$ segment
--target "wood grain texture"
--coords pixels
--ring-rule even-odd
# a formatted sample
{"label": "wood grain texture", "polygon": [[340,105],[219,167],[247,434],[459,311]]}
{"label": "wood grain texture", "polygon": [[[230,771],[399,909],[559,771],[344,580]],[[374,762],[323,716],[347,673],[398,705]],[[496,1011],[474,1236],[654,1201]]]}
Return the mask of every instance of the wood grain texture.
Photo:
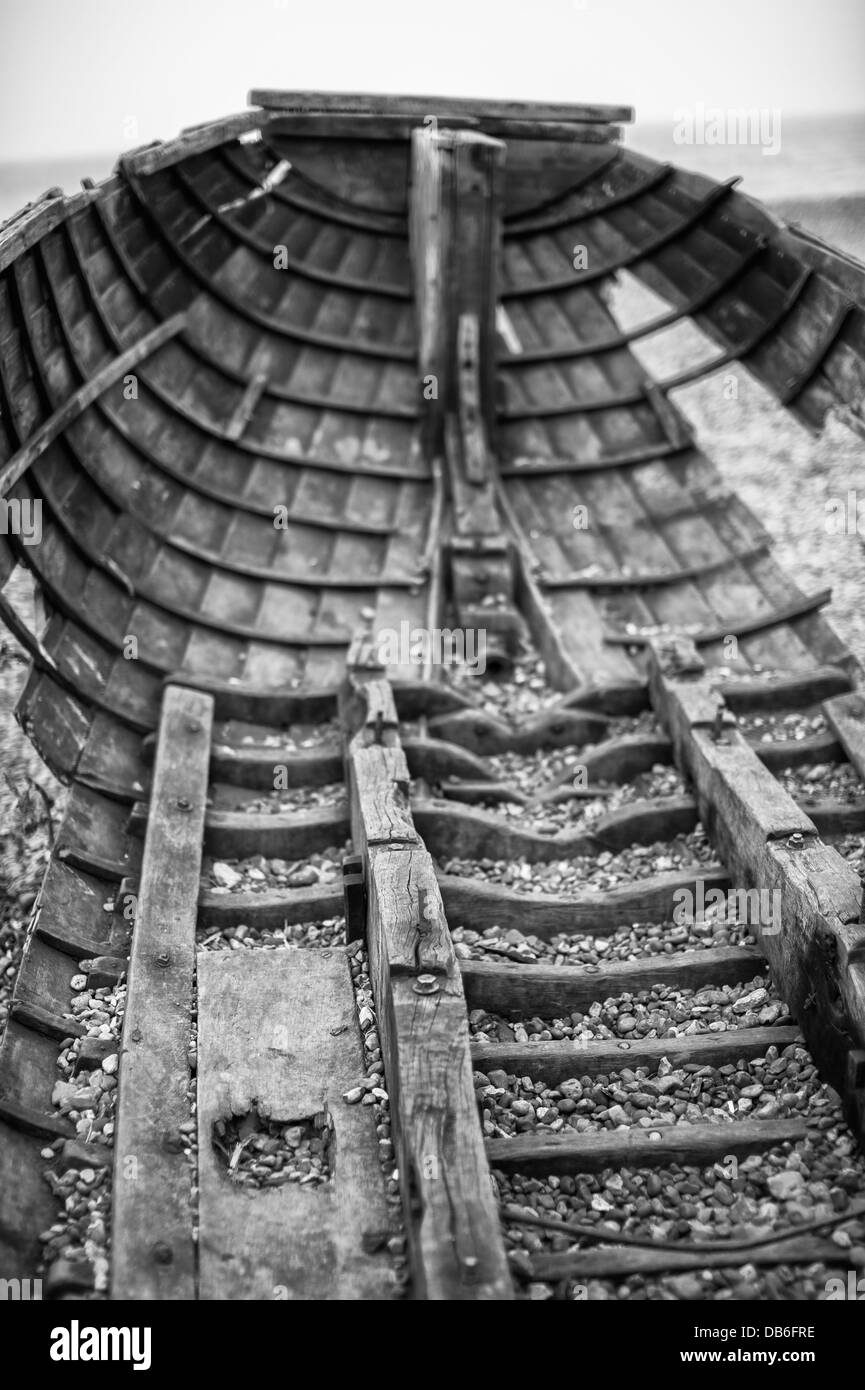
{"label": "wood grain texture", "polygon": [[740,1157],[801,1141],[807,1133],[804,1120],[743,1121],[721,1124],[688,1124],[649,1129],[635,1128],[625,1131],[605,1131],[593,1134],[539,1138],[535,1134],[488,1141],[487,1152],[493,1169],[530,1174],[576,1174],[626,1166],[636,1168],[665,1167],[672,1163],[703,1166],[722,1160],[728,1155]]}
{"label": "wood grain texture", "polygon": [[446,96],[355,93],[324,91],[290,91],[268,88],[250,90],[249,103],[269,110],[302,113],[333,113],[377,115],[432,116],[440,123],[445,123],[450,116],[468,116],[483,120],[490,118],[510,118],[528,121],[594,122],[602,123],[627,122],[633,119],[633,107],[617,105],[535,102]]}
{"label": "wood grain texture", "polygon": [[461,962],[463,984],[469,1008],[480,1008],[512,1018],[557,1017],[575,1010],[583,1011],[593,1002],[663,986],[694,989],[751,980],[765,968],[761,954],[752,947],[726,947],[651,956],[646,959],[614,961],[601,966],[585,967],[530,965],[473,960]]}
{"label": "wood grain texture", "polygon": [[817,1236],[803,1236],[743,1250],[701,1250],[699,1242],[690,1248],[679,1251],[607,1247],[563,1253],[549,1253],[534,1257],[531,1262],[531,1279],[554,1282],[567,1278],[606,1278],[620,1280],[634,1274],[672,1273],[680,1271],[742,1267],[743,1261],[753,1265],[810,1264],[821,1261],[834,1266],[838,1263],[837,1246],[831,1241]]}
{"label": "wood grain texture", "polygon": [[841,1094],[849,1121],[860,1138],[865,1130],[865,1092],[850,1059],[865,1045],[865,930],[860,922],[861,883],[854,869],[838,852],[821,841],[813,825],[777,785],[739,734],[725,735],[727,742],[715,742],[705,724],[716,696],[699,670],[691,676],[672,673],[662,652],[651,655],[650,686],[657,710],[670,729],[680,765],[694,783],[704,826],[730,867],[732,881],[764,890],[771,908],[750,928],[771,967],[775,984],[799,1024],[820,1072]]}
{"label": "wood grain texture", "polygon": [[[322,951],[202,952],[198,960],[199,1020],[198,1117],[199,1149],[199,1296],[205,1300],[383,1300],[395,1293],[386,1250],[381,1247],[390,1226],[371,1106],[348,1105],[342,1097],[365,1073],[352,980],[343,948]],[[212,1143],[214,1123],[246,1114],[254,1107],[274,1122],[292,1123],[326,1112],[333,1122],[330,1181],[317,1187],[293,1183],[261,1189],[232,1184],[226,1164]]]}
{"label": "wood grain texture", "polygon": [[594,936],[611,935],[618,927],[639,921],[662,922],[670,920],[683,892],[698,894],[700,882],[705,892],[712,888],[727,888],[729,881],[727,872],[714,865],[705,865],[681,872],[660,874],[619,884],[603,892],[587,891],[569,896],[539,893],[523,893],[494,882],[442,873],[438,879],[449,920],[454,924],[482,931],[489,926],[514,927],[547,941],[562,932],[582,932]]}
{"label": "wood grain texture", "polygon": [[432,861],[416,834],[413,843],[404,839],[413,821],[406,801],[392,841],[368,842],[367,826],[378,836],[383,827],[378,797],[387,798],[400,741],[391,718],[392,699],[380,668],[350,664],[342,704],[355,851],[363,857],[367,899],[367,941],[391,1111],[412,1270],[417,1296],[432,1299],[506,1299],[512,1294],[473,1093],[465,1000]]}
{"label": "wood grain texture", "polygon": [[723,1033],[687,1034],[672,1038],[649,1038],[632,1041],[591,1039],[581,1042],[489,1043],[479,1038],[472,1043],[472,1056],[475,1068],[482,1071],[501,1070],[516,1076],[528,1076],[552,1085],[574,1077],[604,1075],[627,1068],[647,1067],[653,1069],[666,1057],[675,1069],[689,1064],[719,1066],[742,1059],[764,1056],[772,1044],[780,1049],[802,1040],[796,1027],[736,1028]]}
{"label": "wood grain texture", "polygon": [[112,1296],[119,1299],[194,1298],[196,1277],[192,1219],[192,1170],[181,1149],[179,1127],[190,1119],[187,1056],[191,1024],[196,922],[213,703],[208,695],[169,686],[164,697],[129,974],[129,999],[122,1038],[116,1144],[117,1185],[114,1190]]}

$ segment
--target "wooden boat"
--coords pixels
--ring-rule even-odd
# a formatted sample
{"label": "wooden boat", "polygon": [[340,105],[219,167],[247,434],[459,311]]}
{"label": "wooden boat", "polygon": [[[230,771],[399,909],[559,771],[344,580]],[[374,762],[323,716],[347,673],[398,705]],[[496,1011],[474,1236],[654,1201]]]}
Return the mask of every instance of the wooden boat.
{"label": "wooden boat", "polygon": [[[736,639],[741,680],[726,703],[838,701],[833,737],[865,776],[859,668],[822,613],[829,592],[803,594],[771,558],[766,530],[725,484],[669,392],[726,364],[741,362],[803,425],[820,431],[831,409],[862,433],[865,378],[865,267],[770,213],[736,188],[626,150],[618,139],[628,108],[252,92],[250,111],[123,155],[112,177],[68,197],[53,189],[0,231],[0,490],[10,522],[41,502],[39,543],[0,535],[0,585],[20,562],[32,571],[44,609],[44,628],[30,633],[2,594],[2,617],[32,659],[17,715],[49,768],[73,788],[36,910],[0,1059],[0,1271],[32,1277],[56,1205],[39,1169],[39,1149],[68,1131],[51,1106],[58,1041],[68,1035],[70,962],[121,953],[113,902],[137,873],[165,686],[205,693],[225,743],[235,720],[257,726],[332,719],[350,645],[364,631],[485,629],[490,663],[506,666],[528,632],[565,700],[527,732],[496,725],[438,671],[400,658],[388,671],[400,717],[449,718],[446,742],[471,756],[505,746],[595,742],[604,718],[647,708],[651,691],[694,778],[702,817],[744,883],[774,883],[767,850],[789,833],[820,844],[813,826],[753,815],[744,781],[700,763],[699,720],[656,649],[671,633],[692,643],[708,670],[726,663],[725,640]],[[854,871],[837,856],[800,874],[796,930],[764,947],[811,1048],[862,1129],[865,966]],[[675,378],[653,380],[633,349],[654,334],[689,319],[715,347]],[[473,841],[524,855],[528,839],[485,828],[453,804],[414,811],[427,845]],[[624,271],[663,303],[635,328],[619,325],[609,293]],[[222,781],[258,785],[251,753],[239,771],[237,748],[211,768]],[[832,938],[815,977],[817,934]],[[590,508],[591,526],[574,524],[577,506]],[[767,696],[759,674],[781,672]]]}

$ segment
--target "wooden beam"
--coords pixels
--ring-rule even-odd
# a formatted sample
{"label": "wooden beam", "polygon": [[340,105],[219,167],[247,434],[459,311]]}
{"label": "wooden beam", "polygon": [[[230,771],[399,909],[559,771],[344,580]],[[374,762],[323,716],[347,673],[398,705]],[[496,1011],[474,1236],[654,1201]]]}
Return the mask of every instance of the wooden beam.
{"label": "wooden beam", "polygon": [[650,1038],[630,1040],[604,1039],[579,1042],[488,1043],[479,1038],[471,1045],[474,1068],[483,1072],[498,1070],[517,1076],[528,1076],[551,1085],[576,1077],[605,1075],[626,1068],[646,1067],[654,1070],[665,1057],[675,1069],[690,1064],[720,1066],[743,1059],[763,1056],[772,1044],[780,1049],[802,1040],[796,1027],[759,1027],[729,1030],[723,1033],[687,1034],[672,1038]]}
{"label": "wooden beam", "polygon": [[[365,1073],[353,986],[345,951],[336,947],[327,951],[201,952],[198,964],[199,1034],[198,1094],[199,1216],[199,1296],[206,1300],[340,1299],[352,1301],[387,1298],[395,1293],[385,1243],[389,1220],[372,1107],[346,1104],[343,1097]],[[313,1186],[278,1181],[256,1188],[231,1181],[227,1158],[213,1143],[217,1125],[254,1113],[276,1125],[302,1125],[324,1115],[329,1123],[329,1181]]]}
{"label": "wooden beam", "polygon": [[136,176],[145,176],[179,161],[237,139],[241,135],[268,123],[268,118],[260,111],[251,110],[242,112],[222,119],[186,128],[176,137],[168,141],[156,141],[121,157],[120,166],[124,172]]}
{"label": "wooden beam", "polygon": [[[282,135],[291,139],[333,140],[364,142],[408,142],[417,128],[427,128],[425,116],[394,113],[313,112],[289,113],[276,112],[265,118],[269,135]],[[557,142],[562,145],[613,145],[620,139],[620,132],[616,126],[590,122],[560,121],[491,116],[484,118],[462,115],[450,115],[442,122],[451,131],[475,132],[497,138],[534,142]]]}
{"label": "wooden beam", "polygon": [[496,495],[494,460],[497,278],[501,239],[505,145],[484,135],[427,128],[413,133],[409,227],[419,320],[421,369],[427,413],[423,435],[428,456],[445,455],[453,512],[453,539],[451,543],[451,588],[459,625],[486,633],[487,660],[507,660],[522,625],[513,603],[514,567]]}
{"label": "wooden beam", "polygon": [[865,925],[860,922],[860,879],[850,864],[819,838],[813,825],[760,762],[754,749],[736,732],[723,728],[723,698],[714,688],[695,646],[679,637],[654,641],[650,657],[650,688],[654,706],[670,731],[678,764],[693,780],[704,827],[729,865],[733,882],[765,891],[767,911],[750,928],[770,965],[776,986],[798,1022],[822,1076],[841,1093],[848,1119],[861,1141],[865,1136],[865,1078],[860,1060],[865,1048]]}
{"label": "wooden beam", "polygon": [[469,1009],[482,1008],[510,1018],[557,1017],[575,1010],[584,1010],[593,1002],[663,986],[679,989],[708,987],[751,980],[765,969],[763,958],[754,947],[724,947],[649,956],[643,959],[610,962],[598,967],[549,966],[469,960],[460,965]]}
{"label": "wooden beam", "polygon": [[745,1249],[735,1245],[729,1250],[703,1250],[699,1241],[680,1251],[631,1247],[544,1253],[532,1258],[530,1279],[534,1281],[558,1282],[563,1279],[605,1278],[623,1280],[634,1274],[644,1275],[706,1269],[740,1268],[744,1265],[811,1264],[818,1261],[833,1265],[838,1263],[838,1246],[828,1239],[808,1235]]}
{"label": "wooden beam", "polygon": [[135,343],[99,370],[50,415],[0,469],[0,496],[5,495],[24,473],[77,418],[111,386],[178,334],[186,326],[187,312],[180,312],[158,324]]}
{"label": "wooden beam", "polygon": [[484,120],[492,118],[597,123],[632,122],[635,116],[631,106],[521,101],[444,96],[306,91],[291,91],[267,88],[250,90],[249,104],[276,111],[302,113],[351,113],[371,115],[391,114],[417,116],[432,116],[441,124],[458,115]]}
{"label": "wooden beam", "polygon": [[823,705],[823,710],[828,723],[840,742],[847,757],[856,770],[859,777],[865,782],[865,698],[861,691],[852,691],[826,700]]}
{"label": "wooden beam", "polygon": [[113,1222],[112,1298],[118,1299],[195,1298],[196,1260],[192,1221],[192,1167],[183,1153],[180,1126],[190,1120],[188,1048],[192,1014],[196,922],[213,708],[209,695],[170,686],[164,696],[129,975],[129,993],[122,1040],[117,1122]]}
{"label": "wooden beam", "polygon": [[581,1174],[605,1169],[665,1167],[672,1163],[700,1166],[710,1165],[730,1155],[739,1157],[768,1150],[784,1143],[794,1144],[804,1139],[807,1132],[805,1120],[743,1120],[722,1124],[667,1125],[656,1129],[636,1127],[626,1130],[541,1137],[535,1134],[487,1141],[487,1154],[494,1169],[525,1174]]}
{"label": "wooden beam", "polygon": [[364,863],[367,903],[367,940],[391,1110],[412,1270],[418,1297],[434,1299],[507,1299],[511,1288],[473,1092],[467,1019],[462,986],[432,861],[415,830],[408,802],[409,774],[399,742],[397,718],[391,691],[379,666],[362,664],[367,658],[356,645],[351,652],[342,705],[354,846]]}
{"label": "wooden beam", "polygon": [[481,931],[494,924],[504,929],[514,927],[548,941],[561,932],[583,932],[592,936],[608,936],[622,926],[639,921],[664,922],[670,920],[683,891],[696,894],[715,888],[726,889],[729,885],[728,873],[716,865],[703,865],[619,884],[605,892],[584,891],[570,896],[523,892],[483,879],[440,874],[439,883],[449,918],[457,924]]}

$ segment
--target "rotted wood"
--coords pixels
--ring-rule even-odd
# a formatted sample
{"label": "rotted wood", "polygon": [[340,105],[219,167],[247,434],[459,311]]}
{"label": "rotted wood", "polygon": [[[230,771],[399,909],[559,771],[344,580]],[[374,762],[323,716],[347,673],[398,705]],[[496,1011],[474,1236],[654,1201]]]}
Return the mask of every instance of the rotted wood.
{"label": "rotted wood", "polygon": [[861,881],[849,863],[820,839],[813,824],[759,762],[755,750],[734,730],[725,730],[722,698],[712,687],[694,645],[677,640],[654,643],[650,661],[650,687],[656,708],[671,732],[678,763],[693,781],[704,825],[731,869],[733,880],[773,895],[763,921],[750,927],[769,963],[777,987],[800,1026],[822,1076],[840,1092],[849,1121],[861,1142],[865,1135],[865,1077],[856,1081],[859,1069],[850,1062],[865,1047],[865,923],[861,919]]}
{"label": "rotted wood", "polygon": [[197,907],[213,710],[210,696],[170,686],[164,695],[131,958],[129,998],[122,1039],[116,1146],[117,1182],[114,1189],[112,1296],[119,1299],[195,1298],[196,1254],[192,1226],[192,1169],[184,1154],[181,1128],[190,1118],[188,1051],[191,1025]]}
{"label": "rotted wood", "polygon": [[398,1171],[409,1239],[409,1255],[418,1294],[431,1299],[504,1299],[512,1293],[474,1099],[467,1020],[462,986],[432,860],[414,828],[408,800],[407,770],[399,739],[395,706],[383,672],[357,642],[351,649],[342,705],[354,848],[363,859],[367,910],[366,935],[393,1121]]}
{"label": "rotted wood", "polygon": [[[363,1073],[363,1058],[352,980],[343,948],[320,952],[236,953],[203,952],[198,962],[199,1024],[198,1109],[199,1159],[199,1282],[201,1299],[385,1299],[394,1293],[386,1247],[389,1222],[371,1107],[347,1104],[343,1098]],[[240,1119],[254,1111],[265,1121],[289,1125],[309,1123],[317,1117],[329,1127],[329,1179],[312,1188],[293,1183],[252,1188],[232,1181],[227,1154],[214,1145],[218,1123]]]}

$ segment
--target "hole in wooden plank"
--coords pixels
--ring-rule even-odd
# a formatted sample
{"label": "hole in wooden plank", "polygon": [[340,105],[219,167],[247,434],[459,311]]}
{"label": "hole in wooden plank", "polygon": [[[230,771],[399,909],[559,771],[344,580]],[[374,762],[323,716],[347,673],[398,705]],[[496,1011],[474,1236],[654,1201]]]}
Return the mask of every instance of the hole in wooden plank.
{"label": "hole in wooden plank", "polygon": [[224,1165],[231,1183],[251,1188],[272,1188],[291,1183],[314,1187],[329,1182],[332,1176],[335,1136],[333,1120],[327,1108],[312,1115],[295,1118],[276,1119],[261,1112],[258,1102],[254,1100],[248,1111],[232,1114],[214,1122],[211,1137],[213,1148]]}

